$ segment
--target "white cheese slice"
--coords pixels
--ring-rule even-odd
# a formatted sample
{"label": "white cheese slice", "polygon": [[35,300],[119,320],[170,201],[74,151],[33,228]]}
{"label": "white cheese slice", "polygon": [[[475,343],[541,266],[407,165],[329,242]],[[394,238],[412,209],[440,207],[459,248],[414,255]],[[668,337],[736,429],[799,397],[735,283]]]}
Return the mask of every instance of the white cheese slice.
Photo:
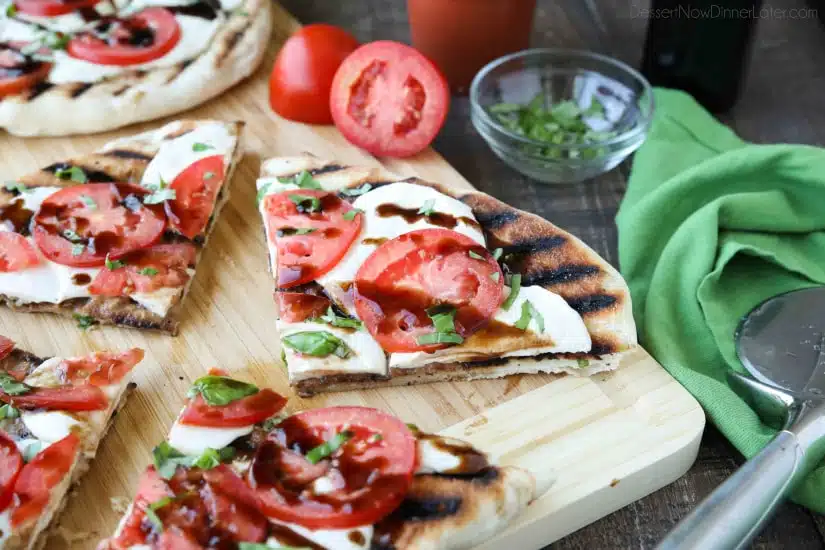
{"label": "white cheese slice", "polygon": [[72,433],[72,428],[81,425],[80,421],[70,415],[60,411],[23,411],[21,414],[21,419],[33,436],[42,441],[45,447],[64,438]]}
{"label": "white cheese slice", "polygon": [[16,41],[29,42],[37,39],[40,34],[36,26],[28,24],[23,21],[13,18],[0,18],[0,42],[12,42]]}
{"label": "white cheese slice", "polygon": [[[363,526],[347,529],[312,530],[297,524],[283,522],[270,518],[272,522],[286,527],[298,535],[307,539],[324,548],[338,550],[363,550],[370,547],[374,529],[372,525]],[[279,548],[278,544],[285,544],[290,541],[280,541],[275,537],[271,537],[266,541],[270,547]],[[364,545],[356,543],[353,539],[364,541]],[[355,532],[360,533],[360,537],[351,536]]]}
{"label": "white cheese slice", "polygon": [[11,507],[8,507],[7,509],[0,513],[0,549],[4,548],[6,543],[10,538],[12,533],[12,529],[10,521],[11,517]]}
{"label": "white cheese slice", "polygon": [[299,332],[312,331],[326,331],[341,339],[350,349],[352,353],[346,358],[330,355],[326,357],[318,357],[303,355],[283,344],[282,348],[286,356],[290,380],[295,381],[316,376],[320,374],[339,374],[362,373],[382,375],[387,375],[387,359],[383,350],[365,329],[350,330],[319,323],[306,322],[302,323],[289,323],[279,320],[276,326],[282,339],[286,336]]}
{"label": "white cheese slice", "polygon": [[[141,293],[135,292],[129,295],[130,298],[146,309],[157,315],[163,317],[178,301],[183,292],[185,287],[162,287],[150,293]],[[195,270],[187,268],[187,272],[191,281],[194,276]]]}
{"label": "white cheese slice", "polygon": [[430,439],[419,439],[417,444],[418,456],[418,468],[415,474],[422,474],[441,473],[456,470],[461,464],[461,459],[454,455],[437,447]]}
{"label": "white cheese slice", "polygon": [[228,446],[235,440],[252,432],[254,425],[230,428],[197,426],[182,424],[176,420],[171,429],[169,435],[169,444],[185,454],[198,455],[209,448],[218,449]]}
{"label": "white cheese slice", "polygon": [[26,438],[24,439],[16,440],[15,443],[20,453],[25,456],[28,450],[31,446],[35,445],[38,452],[47,446],[39,440],[34,438]]}
{"label": "white cheese slice", "polygon": [[[195,57],[207,48],[218,29],[223,23],[225,18],[221,13],[214,20],[181,14],[175,14],[181,30],[180,40],[170,52],[158,59],[144,63],[126,66],[102,65],[71,57],[68,53],[62,50],[54,51],[54,66],[49,74],[48,81],[57,84],[73,82],[96,82],[126,72],[137,70],[143,70],[160,67],[168,67]],[[19,28],[12,32],[22,32]]]}

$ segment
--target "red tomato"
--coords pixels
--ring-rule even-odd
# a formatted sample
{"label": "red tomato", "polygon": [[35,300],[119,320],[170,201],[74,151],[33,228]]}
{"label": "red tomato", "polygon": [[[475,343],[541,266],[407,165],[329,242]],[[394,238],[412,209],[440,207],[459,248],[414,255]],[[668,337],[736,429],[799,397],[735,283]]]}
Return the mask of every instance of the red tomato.
{"label": "red tomato", "polygon": [[9,438],[1,429],[0,431],[0,514],[6,509],[12,500],[13,491],[16,480],[24,463],[22,456],[17,447],[14,441]]}
{"label": "red tomato", "polygon": [[173,12],[162,7],[151,7],[143,10],[126,19],[109,19],[108,39],[104,41],[92,32],[79,34],[68,43],[67,52],[73,57],[102,65],[126,66],[148,62],[162,57],[174,48],[180,40],[181,30]]}
{"label": "red tomato", "polygon": [[326,24],[312,24],[304,27],[290,37],[283,45],[275,61],[269,81],[270,105],[275,112],[288,119],[313,124],[331,124],[333,120],[330,110],[330,92],[336,71],[347,56],[358,48],[359,44],[352,35],[340,28]]}
{"label": "red tomato", "polygon": [[[416,439],[402,421],[378,410],[364,407],[330,407],[310,410],[291,416],[275,426],[269,437],[257,450],[249,471],[249,483],[256,491],[264,510],[270,517],[287,522],[297,523],[311,529],[344,529],[373,523],[393,511],[403,500],[411,485],[417,459]],[[346,430],[353,436],[329,457],[314,465],[301,456]],[[332,479],[337,490],[316,496],[312,483],[322,475]]]}
{"label": "red tomato", "polygon": [[220,531],[233,533],[237,540],[249,542],[261,542],[267,537],[267,519],[260,511],[256,495],[246,483],[229,466],[221,464],[217,467],[203,472],[203,477],[205,481],[205,489],[201,494],[208,507],[212,527]]}
{"label": "red tomato", "polygon": [[70,13],[83,8],[92,8],[101,0],[17,0],[13,3],[19,11],[26,14],[38,16],[56,16]]}
{"label": "red tomato", "polygon": [[36,455],[33,459],[22,468],[14,486],[14,494],[18,502],[12,511],[11,522],[12,527],[17,527],[29,520],[38,516],[49,502],[50,492],[68,473],[74,463],[80,448],[80,440],[76,434],[70,434],[63,439],[49,446]]}
{"label": "red tomato", "polygon": [[[433,323],[426,310],[435,306],[455,307],[455,332],[465,337],[477,330],[493,316],[503,301],[503,276],[498,263],[486,249],[465,235],[445,229],[423,229],[407,233],[382,244],[370,255],[357,272],[355,282],[355,304],[358,315],[368,330],[386,352],[433,351],[444,347],[448,344],[422,345],[417,343],[418,337],[434,332]],[[480,256],[480,260],[469,256],[470,251]]]}
{"label": "red tomato", "polygon": [[203,550],[205,547],[192,540],[192,538],[180,532],[174,529],[163,532],[158,538],[156,543],[152,546],[153,550]]}
{"label": "red tomato", "polygon": [[126,352],[121,353],[97,352],[86,357],[64,360],[59,368],[64,370],[66,379],[73,384],[79,384],[88,383],[94,386],[105,386],[118,383],[136,365],[144,358],[144,351],[139,348],[134,348]]}
{"label": "red tomato", "polygon": [[17,408],[28,410],[39,409],[73,411],[81,412],[86,411],[103,410],[108,407],[108,400],[104,392],[96,386],[86,384],[77,386],[66,386],[50,388],[42,387],[36,387],[27,393],[21,395],[11,396],[0,390],[0,402],[8,403]]}
{"label": "red tomato", "polygon": [[[278,287],[285,288],[297,286],[314,280],[332,269],[345,254],[361,230],[363,214],[356,212],[351,220],[344,219],[344,215],[353,210],[352,206],[334,194],[320,190],[301,189],[269,195],[264,199],[264,208],[267,214],[267,230],[271,239],[275,241],[278,253]],[[320,205],[316,212],[305,211],[308,201],[301,204],[301,211],[295,201],[299,201],[304,197],[308,200],[317,199]],[[310,234],[296,234],[295,230],[311,230]]]}
{"label": "red tomato", "polygon": [[36,244],[48,259],[64,265],[84,267],[104,265],[107,255],[114,260],[130,252],[152,245],[161,237],[166,226],[166,217],[159,205],[144,205],[139,199],[148,193],[145,189],[126,184],[102,183],[93,183],[64,188],[45,199],[34,218],[32,232]]}
{"label": "red tomato", "polygon": [[188,238],[193,239],[204,231],[213,211],[215,200],[224,180],[225,174],[224,158],[220,155],[216,155],[201,159],[190,165],[173,180],[169,187],[177,192],[174,200],[165,203],[167,212],[171,225]]}
{"label": "red tomato", "polygon": [[129,515],[125,520],[118,536],[108,542],[107,550],[127,550],[136,545],[145,544],[149,531],[142,528],[145,518],[145,510],[148,504],[158,501],[165,497],[175,497],[166,480],[162,479],[153,467],[149,467],[142,476],[139,482],[137,494]]}
{"label": "red tomato", "polygon": [[178,420],[183,424],[212,427],[236,427],[247,426],[264,420],[274,415],[283,408],[287,400],[280,395],[269,389],[261,389],[257,393],[234,401],[224,406],[212,406],[207,404],[201,395],[198,395],[189,402]]}
{"label": "red tomato", "polygon": [[33,60],[21,53],[18,46],[23,47],[25,43],[0,44],[0,98],[11,95],[15,95],[24,92],[48,76],[53,64]]}
{"label": "red tomato", "polygon": [[20,271],[39,264],[40,260],[32,245],[26,238],[19,234],[9,231],[2,231],[0,234],[0,272],[11,272]]}
{"label": "red tomato", "polygon": [[276,295],[279,311],[280,319],[286,322],[295,323],[302,322],[310,318],[314,318],[322,316],[331,305],[331,301],[327,298],[323,296],[319,296],[297,292],[277,291]]}
{"label": "red tomato", "polygon": [[157,245],[130,253],[120,259],[125,265],[117,269],[102,269],[88,287],[90,294],[106,296],[127,296],[135,292],[147,293],[163,288],[174,288],[183,287],[190,278],[187,268],[194,267],[197,255],[197,249],[192,243],[176,243]]}
{"label": "red tomato", "polygon": [[425,149],[434,139],[443,125],[449,109],[450,96],[447,82],[433,63],[412,47],[392,41],[378,41],[361,46],[344,61],[335,76],[332,87],[330,105],[335,125],[350,142],[377,156],[405,157],[413,155]]}
{"label": "red tomato", "polygon": [[15,347],[15,343],[10,339],[0,335],[0,360],[4,359],[7,356],[12,352]]}

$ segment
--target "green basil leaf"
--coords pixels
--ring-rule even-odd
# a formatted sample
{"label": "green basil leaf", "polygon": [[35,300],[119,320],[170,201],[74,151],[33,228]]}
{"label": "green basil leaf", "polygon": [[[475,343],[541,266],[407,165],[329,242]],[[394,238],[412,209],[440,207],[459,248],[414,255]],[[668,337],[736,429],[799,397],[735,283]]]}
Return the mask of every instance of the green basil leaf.
{"label": "green basil leaf", "polygon": [[224,406],[235,401],[254,394],[258,393],[259,389],[255,385],[222,376],[208,375],[196,380],[188,393],[189,398],[200,394],[208,405],[213,406]]}
{"label": "green basil leaf", "polygon": [[151,267],[145,267],[138,270],[139,274],[147,276],[154,276],[158,274],[160,272],[156,269]]}
{"label": "green basil leaf", "polygon": [[334,311],[332,307],[330,306],[322,317],[312,320],[316,322],[323,322],[336,327],[360,329],[363,325],[359,320],[346,317],[338,316]]}
{"label": "green basil leaf", "polygon": [[444,305],[432,307],[426,310],[427,315],[429,316],[433,323],[435,332],[448,333],[455,333],[455,326],[454,322],[457,311],[454,307]]}
{"label": "green basil leaf", "polygon": [[492,254],[494,259],[498,261],[502,256],[503,252],[503,248],[497,248],[493,250]]}
{"label": "green basil leaf", "polygon": [[257,193],[256,199],[256,203],[259,207],[262,201],[269,192],[273,184],[274,183],[270,182],[265,184],[260,187]]}
{"label": "green basil leaf", "polygon": [[342,358],[346,358],[350,356],[351,350],[341,339],[330,333],[325,331],[304,331],[294,333],[283,337],[282,341],[284,345],[302,354],[319,357],[326,357],[333,354]]}
{"label": "green basil leaf", "polygon": [[74,166],[57,169],[53,174],[58,178],[64,180],[69,180],[84,184],[88,182],[88,178],[85,172],[80,167]]}
{"label": "green basil leaf", "polygon": [[193,143],[192,147],[192,151],[195,152],[202,152],[213,149],[215,148],[209,144],[196,142],[197,143]]}
{"label": "green basil leaf", "polygon": [[372,184],[366,183],[358,187],[354,188],[343,189],[338,192],[341,194],[350,197],[356,197],[364,194],[368,192],[372,189]]}
{"label": "green basil leaf", "polygon": [[20,417],[20,411],[12,406],[7,404],[0,406],[0,420],[9,419],[15,419]]}
{"label": "green basil leaf", "polygon": [[477,253],[472,250],[469,250],[469,257],[473,259],[477,260],[486,261],[485,257]]}
{"label": "green basil leaf", "polygon": [[314,189],[318,190],[322,189],[320,183],[313,179],[312,175],[307,171],[303,171],[294,177],[294,181],[300,188],[305,189]]}
{"label": "green basil leaf", "polygon": [[203,451],[201,455],[195,458],[192,462],[192,466],[207,470],[217,467],[222,463],[231,460],[235,455],[236,450],[232,447],[225,447],[220,449],[216,449],[208,448]]}
{"label": "green basil leaf", "polygon": [[159,204],[176,198],[176,191],[173,189],[165,188],[161,188],[148,195],[144,197],[143,202],[150,205],[155,204]]}
{"label": "green basil leaf", "polygon": [[156,510],[165,506],[171,503],[173,499],[169,497],[163,497],[157,501],[149,504],[145,510],[146,517],[156,530],[161,531],[163,530],[163,524],[156,512]]}
{"label": "green basil leaf", "polygon": [[313,196],[294,194],[290,194],[288,199],[295,204],[299,212],[306,213],[317,212],[321,210],[321,202],[319,198]]}
{"label": "green basil leaf", "polygon": [[354,436],[353,432],[344,431],[335,435],[331,439],[312,449],[307,453],[306,458],[311,464],[316,464],[325,458],[329,457]]}
{"label": "green basil leaf", "polygon": [[124,261],[118,260],[110,260],[108,253],[105,259],[105,266],[108,270],[113,271],[122,268],[126,265]]}
{"label": "green basil leaf", "polygon": [[32,388],[23,382],[19,382],[13,378],[10,374],[0,371],[0,388],[6,395],[13,396],[22,395],[30,392]]}
{"label": "green basil leaf", "polygon": [[20,194],[25,193],[31,191],[26,185],[20,182],[12,181],[6,181],[4,184],[4,188],[9,191],[16,192]]}
{"label": "green basil leaf", "polygon": [[533,305],[529,300],[525,300],[522,305],[522,311],[519,319],[514,326],[521,330],[527,330],[528,327],[531,321],[535,321],[539,332],[544,333],[544,320],[541,314]]}
{"label": "green basil leaf", "polygon": [[433,215],[434,211],[435,199],[429,199],[424,202],[417,212],[417,213],[423,215],[428,216]]}
{"label": "green basil leaf", "polygon": [[15,16],[16,15],[18,10],[16,6],[13,2],[9,2],[6,7],[5,12],[6,17],[10,18]]}
{"label": "green basil leaf", "polygon": [[73,243],[83,242],[83,238],[78,235],[74,230],[70,229],[66,229],[62,231],[62,236]]}
{"label": "green basil leaf", "polygon": [[590,363],[589,359],[579,358],[577,360],[577,366],[580,368],[588,367]]}
{"label": "green basil leaf", "polygon": [[511,276],[510,285],[511,289],[509,294],[501,306],[503,310],[508,311],[513,304],[516,300],[518,296],[521,286],[521,281],[522,277],[521,274],[514,274]]}
{"label": "green basil leaf", "polygon": [[434,332],[432,333],[424,334],[417,337],[416,341],[420,345],[447,344],[461,344],[465,340],[460,335],[454,332],[446,333]]}
{"label": "green basil leaf", "polygon": [[276,234],[278,237],[298,235],[304,235],[309,234],[317,230],[314,228],[302,228],[286,227],[282,227],[277,230]]}
{"label": "green basil leaf", "polygon": [[343,219],[349,221],[353,221],[358,214],[363,212],[362,210],[355,208],[353,209],[348,211],[343,215]]}
{"label": "green basil leaf", "polygon": [[77,322],[79,328],[86,330],[97,324],[97,322],[94,317],[79,314],[75,313],[73,317]]}
{"label": "green basil leaf", "polygon": [[154,448],[152,452],[153,463],[159,476],[164,479],[170,479],[175,473],[178,466],[191,466],[193,461],[183,453],[171,446],[168,442],[164,441]]}

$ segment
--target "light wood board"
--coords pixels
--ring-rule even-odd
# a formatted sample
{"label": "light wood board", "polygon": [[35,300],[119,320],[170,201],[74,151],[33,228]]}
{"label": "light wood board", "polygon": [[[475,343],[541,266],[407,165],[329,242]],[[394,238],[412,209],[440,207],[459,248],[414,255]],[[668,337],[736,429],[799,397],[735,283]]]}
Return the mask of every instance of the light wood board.
{"label": "light wood board", "polygon": [[[694,462],[705,420],[698,403],[642,349],[628,355],[616,373],[587,378],[536,376],[351,392],[304,399],[293,396],[279,362],[271,278],[267,270],[266,248],[255,204],[255,181],[262,158],[307,152],[346,163],[378,164],[377,160],[347,144],[334,127],[308,126],[287,122],[270,113],[267,100],[267,76],[278,45],[299,25],[276,5],[276,24],[269,55],[255,76],[218,99],[189,112],[185,116],[247,121],[244,140],[247,151],[232,182],[232,194],[205,252],[182,315],[181,334],[177,337],[112,327],[83,332],[70,321],[43,314],[17,314],[0,309],[0,332],[39,355],[78,355],[100,349],[144,348],[148,353],[134,376],[139,388],[118,416],[88,475],[82,481],[62,518],[62,532],[72,534],[71,542],[54,535],[46,548],[94,548],[97,540],[113,532],[120,515],[112,508],[111,497],[131,498],[154,445],[163,439],[180,409],[190,383],[214,365],[290,396],[289,410],[336,404],[360,404],[388,410],[428,431],[441,431],[470,440],[506,464],[518,464],[534,472],[544,493],[514,526],[482,548],[537,549],[679,478]],[[108,140],[156,126],[160,121],[105,134],[67,139],[23,139],[0,135],[0,160],[6,180],[73,155],[91,151]],[[470,185],[435,152],[429,151],[409,160],[394,160],[381,163],[391,171],[464,187]]]}

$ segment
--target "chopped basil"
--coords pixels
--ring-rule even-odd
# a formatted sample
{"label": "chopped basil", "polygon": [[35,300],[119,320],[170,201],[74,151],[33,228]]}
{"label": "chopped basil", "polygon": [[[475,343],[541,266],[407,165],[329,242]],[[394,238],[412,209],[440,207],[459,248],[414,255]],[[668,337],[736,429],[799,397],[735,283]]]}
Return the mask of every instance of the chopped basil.
{"label": "chopped basil", "polygon": [[278,237],[298,235],[304,235],[309,234],[317,230],[314,228],[301,228],[287,227],[283,227],[278,229],[276,233]]}
{"label": "chopped basil", "polygon": [[422,214],[426,216],[431,216],[434,212],[435,199],[429,199],[424,202],[417,212],[418,214]]}
{"label": "chopped basil", "polygon": [[351,328],[360,329],[363,325],[359,320],[346,317],[338,316],[334,311],[332,307],[330,306],[322,317],[312,320],[318,322],[323,322],[333,326],[344,328]]}
{"label": "chopped basil", "polygon": [[64,180],[69,180],[81,183],[87,183],[88,179],[86,173],[80,167],[74,166],[67,168],[61,168],[55,171],[54,175],[58,178]]}
{"label": "chopped basil", "polygon": [[256,205],[259,206],[262,201],[269,192],[273,184],[272,181],[261,186],[257,193],[256,200]]}
{"label": "chopped basil", "polygon": [[495,282],[498,282],[500,277],[500,273],[497,271],[490,274],[491,279]]}
{"label": "chopped basil", "polygon": [[503,248],[497,248],[493,250],[492,254],[494,259],[498,261],[502,256],[503,252]]}
{"label": "chopped basil", "polygon": [[427,345],[444,343],[457,344],[463,343],[464,339],[455,330],[455,321],[456,309],[452,307],[444,305],[431,307],[425,311],[433,322],[434,332],[422,335],[417,338],[418,345]]}
{"label": "chopped basil", "polygon": [[501,306],[505,311],[510,309],[510,308],[516,300],[518,296],[521,286],[521,281],[522,277],[521,274],[513,274],[510,279],[510,292],[503,304]]}
{"label": "chopped basil", "polygon": [[172,200],[176,198],[176,191],[169,188],[169,184],[161,177],[158,184],[145,184],[143,185],[153,192],[143,198],[143,204],[159,204],[169,200]]}
{"label": "chopped basil", "polygon": [[157,501],[151,503],[146,507],[145,512],[146,517],[156,529],[162,531],[163,529],[163,524],[156,512],[156,510],[165,506],[171,503],[173,499],[167,496],[168,497],[163,497]]}
{"label": "chopped basil", "polygon": [[209,180],[215,177],[216,174],[214,172],[208,171],[203,174],[203,180]]}
{"label": "chopped basil", "polygon": [[80,198],[83,203],[89,208],[93,209],[97,209],[97,205],[95,201],[90,196],[86,195],[81,195]]}
{"label": "chopped basil", "polygon": [[42,442],[38,440],[30,443],[26,446],[22,453],[22,457],[25,463],[29,463],[39,454],[43,447]]}
{"label": "chopped basil", "polygon": [[355,188],[342,189],[339,193],[346,196],[352,197],[356,197],[364,194],[368,192],[372,189],[372,185],[368,183],[367,183]]}
{"label": "chopped basil", "polygon": [[214,149],[214,147],[208,144],[196,142],[192,146],[192,151],[195,152],[201,152],[206,151],[212,149]]}
{"label": "chopped basil", "polygon": [[81,255],[85,251],[86,245],[82,243],[74,243],[72,247],[72,249],[71,253],[73,256],[77,256]]}
{"label": "chopped basil", "polygon": [[316,464],[323,459],[328,457],[335,453],[341,446],[354,437],[354,433],[347,431],[342,431],[331,438],[331,439],[312,449],[306,454],[306,459],[312,464]]}
{"label": "chopped basil", "polygon": [[20,411],[12,406],[7,404],[0,406],[0,420],[7,419],[17,419],[20,415]]}
{"label": "chopped basil", "polygon": [[145,267],[138,270],[139,274],[147,276],[153,276],[158,274],[158,270],[154,268],[150,267]]}
{"label": "chopped basil", "polygon": [[350,210],[343,215],[343,219],[349,221],[353,221],[357,215],[358,214],[363,212],[362,210],[355,208],[351,210]]}
{"label": "chopped basil", "polygon": [[312,212],[317,212],[321,210],[321,203],[320,198],[312,196],[295,194],[290,194],[289,198],[296,206],[298,211],[303,213]]}
{"label": "chopped basil", "polygon": [[225,447],[218,450],[210,448],[205,449],[202,454],[193,461],[192,466],[204,469],[211,469],[217,467],[222,463],[231,460],[235,455],[235,449],[232,447]]}
{"label": "chopped basil", "polygon": [[74,230],[70,229],[66,229],[62,231],[62,236],[71,242],[75,243],[82,242],[83,238],[78,235]]}
{"label": "chopped basil", "polygon": [[477,253],[470,249],[469,253],[469,257],[473,259],[478,260],[484,261],[485,259],[483,256]]}
{"label": "chopped basil", "polygon": [[522,305],[521,316],[515,324],[515,328],[522,330],[527,330],[531,320],[535,321],[539,332],[544,333],[544,322],[543,317],[539,311],[535,308],[529,300],[525,300]]}
{"label": "chopped basil", "polygon": [[18,10],[16,6],[13,2],[9,2],[6,7],[5,9],[5,13],[6,17],[10,18],[15,16],[16,15]]}
{"label": "chopped basil", "polygon": [[293,184],[302,189],[310,189],[319,190],[323,188],[312,176],[310,172],[305,170],[291,177],[278,177],[277,181],[283,184]]}
{"label": "chopped basil", "polygon": [[430,333],[419,336],[416,340],[419,345],[448,344],[461,344],[464,340],[461,336],[456,333],[443,333],[433,332],[435,333]]}
{"label": "chopped basil", "polygon": [[235,449],[231,447],[226,447],[217,450],[210,448],[205,449],[199,456],[186,455],[165,441],[152,450],[153,463],[158,474],[164,479],[170,479],[175,473],[178,466],[187,467],[197,467],[203,469],[212,469],[224,462],[231,460],[235,455]]}
{"label": "chopped basil", "polygon": [[119,260],[110,260],[108,253],[105,259],[105,266],[108,270],[113,271],[122,268],[126,265],[123,261]]}
{"label": "chopped basil", "polygon": [[4,183],[4,187],[6,190],[16,192],[20,194],[25,193],[31,190],[24,184],[20,182],[14,181],[7,181]]}
{"label": "chopped basil", "polygon": [[285,368],[288,368],[288,364],[285,350],[282,346],[281,353],[281,360]]}
{"label": "chopped basil", "polygon": [[267,419],[261,424],[261,428],[268,432],[272,430],[276,426],[282,422],[286,417],[281,415],[276,415]]}
{"label": "chopped basil", "polygon": [[31,387],[24,383],[16,380],[8,373],[0,371],[0,390],[8,396],[14,396],[26,394],[31,391]]}
{"label": "chopped basil", "polygon": [[187,394],[190,398],[200,394],[208,405],[213,406],[224,406],[235,401],[254,394],[258,393],[259,389],[255,385],[222,376],[208,375],[196,380]]}
{"label": "chopped basil", "polygon": [[78,327],[85,330],[90,328],[98,323],[93,317],[79,314],[75,313],[73,317],[77,322]]}
{"label": "chopped basil", "polygon": [[284,345],[303,354],[318,357],[326,357],[333,354],[341,358],[346,358],[350,356],[352,352],[345,342],[336,336],[326,331],[304,331],[286,335],[282,340]]}
{"label": "chopped basil", "polygon": [[581,358],[577,358],[577,366],[581,368],[588,367],[590,363],[588,359]]}

